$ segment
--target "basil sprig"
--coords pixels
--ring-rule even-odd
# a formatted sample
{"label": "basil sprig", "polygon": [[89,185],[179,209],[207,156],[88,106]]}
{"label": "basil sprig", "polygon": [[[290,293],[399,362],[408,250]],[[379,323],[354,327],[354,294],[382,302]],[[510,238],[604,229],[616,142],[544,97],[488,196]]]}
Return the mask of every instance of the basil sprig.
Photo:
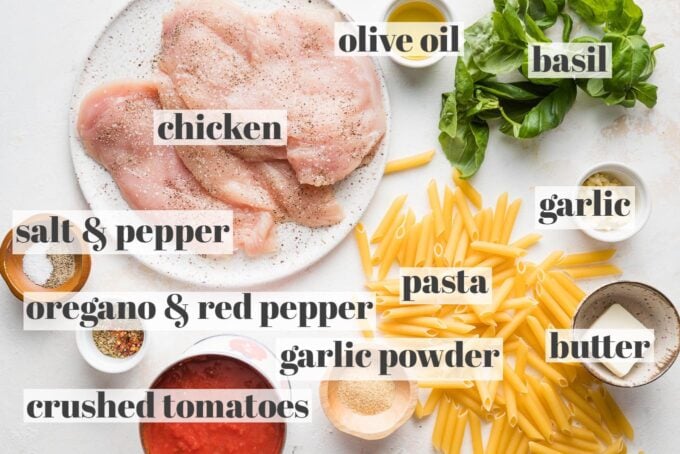
{"label": "basil sprig", "polygon": [[[656,64],[655,51],[664,45],[650,46],[644,37],[643,12],[633,0],[494,0],[495,11],[483,17],[465,30],[465,58],[458,58],[455,73],[455,89],[442,95],[439,129],[439,140],[446,157],[465,179],[475,174],[483,163],[489,138],[489,121],[499,121],[501,132],[519,139],[533,138],[560,125],[573,105],[578,88],[593,98],[601,99],[606,105],[618,105],[629,108],[635,106],[638,101],[651,109],[657,102],[657,87],[648,82]],[[612,44],[612,77],[608,79],[528,79],[527,74],[527,48],[530,43],[550,42],[544,31],[562,23],[562,40],[574,42],[607,42]],[[573,14],[590,25],[601,29],[602,37],[583,36],[572,38]],[[496,76],[516,73],[522,81],[510,83],[498,81]]]}

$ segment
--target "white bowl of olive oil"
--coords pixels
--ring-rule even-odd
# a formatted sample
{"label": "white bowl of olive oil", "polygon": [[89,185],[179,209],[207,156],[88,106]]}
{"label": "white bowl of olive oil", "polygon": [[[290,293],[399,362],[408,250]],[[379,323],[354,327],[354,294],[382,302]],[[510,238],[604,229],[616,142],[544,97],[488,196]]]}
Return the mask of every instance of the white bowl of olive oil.
{"label": "white bowl of olive oil", "polygon": [[[453,21],[453,14],[445,1],[439,0],[394,0],[388,6],[384,15],[384,21],[390,23],[406,22],[415,23],[420,23],[433,22],[437,23]],[[406,53],[391,52],[390,55],[393,61],[403,66],[411,68],[423,68],[433,65],[438,62],[444,57],[444,53],[435,53],[429,56],[413,55]]]}

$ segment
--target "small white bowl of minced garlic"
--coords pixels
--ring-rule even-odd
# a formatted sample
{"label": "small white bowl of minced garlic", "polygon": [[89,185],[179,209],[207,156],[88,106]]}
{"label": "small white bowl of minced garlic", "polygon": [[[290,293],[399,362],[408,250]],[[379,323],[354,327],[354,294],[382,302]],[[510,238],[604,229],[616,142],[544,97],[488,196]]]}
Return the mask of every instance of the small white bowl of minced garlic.
{"label": "small white bowl of minced garlic", "polygon": [[578,181],[577,186],[602,187],[635,187],[635,217],[634,224],[625,228],[596,228],[583,222],[579,222],[582,231],[596,240],[613,243],[627,240],[641,230],[649,218],[651,211],[651,202],[647,186],[639,173],[629,166],[616,162],[605,162],[592,167],[582,174]]}

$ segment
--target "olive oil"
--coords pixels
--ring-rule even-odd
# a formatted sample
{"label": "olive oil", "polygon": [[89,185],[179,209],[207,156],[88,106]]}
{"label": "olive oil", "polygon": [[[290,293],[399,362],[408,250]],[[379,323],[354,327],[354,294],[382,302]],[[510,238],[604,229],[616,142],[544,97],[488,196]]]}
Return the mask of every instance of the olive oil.
{"label": "olive oil", "polygon": [[[391,12],[387,18],[387,22],[446,22],[446,18],[443,12],[433,4],[425,1],[413,0],[404,3],[398,6]],[[419,55],[409,55],[409,53],[402,53],[402,57],[411,60],[423,60],[430,57]]]}
{"label": "olive oil", "polygon": [[388,22],[445,22],[446,20],[444,15],[436,6],[424,1],[414,0],[400,5],[393,10],[388,17]]}

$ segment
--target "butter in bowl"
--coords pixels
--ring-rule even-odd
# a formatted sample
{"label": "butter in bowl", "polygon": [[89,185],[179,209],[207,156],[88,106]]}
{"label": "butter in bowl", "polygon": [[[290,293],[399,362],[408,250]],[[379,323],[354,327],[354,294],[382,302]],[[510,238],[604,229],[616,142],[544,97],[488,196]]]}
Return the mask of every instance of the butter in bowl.
{"label": "butter in bowl", "polygon": [[594,376],[600,380],[614,386],[629,388],[645,385],[659,378],[672,366],[680,351],[680,318],[672,302],[658,290],[648,285],[638,282],[620,281],[603,286],[584,299],[575,312],[573,326],[574,330],[594,330],[614,333],[617,330],[653,330],[652,356],[643,361],[634,362],[628,361],[606,360],[595,362],[584,362],[583,366]]}

